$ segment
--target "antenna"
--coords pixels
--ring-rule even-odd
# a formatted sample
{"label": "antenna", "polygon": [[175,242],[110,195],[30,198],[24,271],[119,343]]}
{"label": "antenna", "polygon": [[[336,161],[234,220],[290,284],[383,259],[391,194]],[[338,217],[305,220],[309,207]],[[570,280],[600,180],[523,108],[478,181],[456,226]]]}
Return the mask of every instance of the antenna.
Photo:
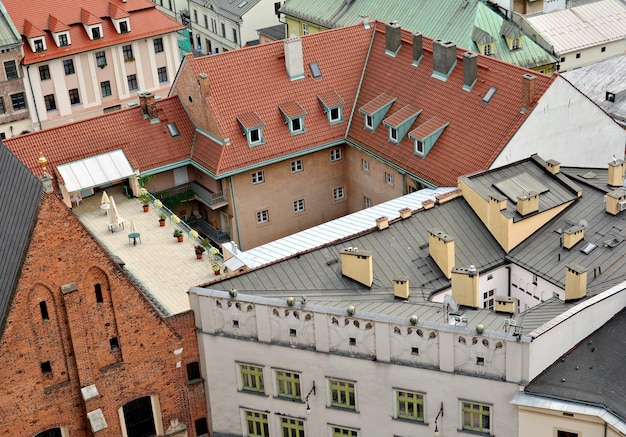
{"label": "antenna", "polygon": [[449,315],[452,313],[456,313],[458,310],[458,306],[454,299],[451,295],[445,295],[443,300],[444,322],[447,324],[449,320]]}

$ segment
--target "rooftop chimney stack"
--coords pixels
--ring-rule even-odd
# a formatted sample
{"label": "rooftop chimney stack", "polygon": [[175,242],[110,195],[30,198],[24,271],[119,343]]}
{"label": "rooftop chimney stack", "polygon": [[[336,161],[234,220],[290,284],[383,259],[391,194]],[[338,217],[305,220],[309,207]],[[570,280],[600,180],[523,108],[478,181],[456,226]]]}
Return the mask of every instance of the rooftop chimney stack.
{"label": "rooftop chimney stack", "polygon": [[386,41],[386,49],[385,53],[395,57],[401,46],[401,28],[399,24],[395,21],[385,25]]}
{"label": "rooftop chimney stack", "polygon": [[555,160],[551,159],[546,161],[546,168],[551,174],[555,175],[559,173],[560,171],[560,162],[559,162]]}
{"label": "rooftop chimney stack", "polygon": [[413,66],[417,66],[423,58],[423,37],[422,33],[415,32],[412,37],[413,39]]}
{"label": "rooftop chimney stack", "polygon": [[517,197],[517,212],[524,216],[538,211],[539,207],[539,193],[533,191],[524,194]]}
{"label": "rooftop chimney stack", "polygon": [[447,278],[451,279],[451,271],[455,262],[455,246],[453,238],[445,234],[441,230],[433,229],[429,231],[429,254],[439,267]]}
{"label": "rooftop chimney stack", "polygon": [[284,50],[286,70],[290,80],[297,80],[305,77],[304,72],[304,66],[302,46],[302,40],[296,35],[284,40]]}
{"label": "rooftop chimney stack", "polygon": [[472,265],[468,268],[460,268],[454,267],[451,271],[451,278],[452,296],[457,304],[474,308],[478,308],[479,304],[479,275],[475,267]]}
{"label": "rooftop chimney stack", "polygon": [[535,92],[536,76],[529,73],[522,75],[522,94],[523,108],[527,109],[534,103],[535,97]]}
{"label": "rooftop chimney stack", "polygon": [[570,250],[573,246],[584,238],[584,227],[581,225],[576,225],[571,227],[564,230],[563,233],[563,248]]}
{"label": "rooftop chimney stack", "polygon": [[471,52],[467,52],[463,54],[464,80],[463,89],[467,91],[471,91],[477,80],[477,64],[478,54]]}
{"label": "rooftop chimney stack", "polygon": [[620,187],[624,186],[624,175],[625,167],[623,159],[617,159],[614,155],[612,161],[608,165],[608,184],[612,187]]}
{"label": "rooftop chimney stack", "polygon": [[369,15],[364,13],[360,13],[362,14],[359,14],[359,19],[361,23],[364,27],[365,29],[369,29],[370,27],[370,22]]}
{"label": "rooftop chimney stack", "polygon": [[206,99],[210,94],[210,86],[208,76],[206,73],[201,73],[198,75],[199,79],[199,83],[201,95],[203,99]]}
{"label": "rooftop chimney stack", "polygon": [[139,95],[140,106],[145,119],[146,117],[152,121],[154,120],[158,120],[158,114],[155,101],[155,97],[153,93],[147,92],[141,93]]}
{"label": "rooftop chimney stack", "polygon": [[586,295],[587,281],[587,269],[579,265],[574,264],[566,266],[565,293],[565,301],[580,299]]}
{"label": "rooftop chimney stack", "polygon": [[343,248],[340,252],[341,256],[342,275],[350,278],[368,287],[371,287],[373,280],[373,266],[372,253],[371,251],[361,250],[356,247]]}
{"label": "rooftop chimney stack", "polygon": [[433,76],[445,80],[448,78],[455,66],[457,61],[456,54],[456,45],[452,42],[447,42],[440,40],[435,40],[433,43],[433,49],[434,67]]}
{"label": "rooftop chimney stack", "polygon": [[403,277],[397,278],[393,280],[394,296],[403,299],[409,299],[410,295],[409,278],[405,276]]}

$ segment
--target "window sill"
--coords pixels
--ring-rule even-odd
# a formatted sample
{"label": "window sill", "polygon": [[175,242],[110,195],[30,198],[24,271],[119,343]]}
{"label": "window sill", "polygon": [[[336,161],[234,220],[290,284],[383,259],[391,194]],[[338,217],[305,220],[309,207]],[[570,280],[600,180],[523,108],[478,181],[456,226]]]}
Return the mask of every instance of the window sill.
{"label": "window sill", "polygon": [[428,426],[428,424],[424,422],[424,420],[405,418],[399,417],[395,417],[391,420],[394,420],[400,422],[413,424],[418,425]]}
{"label": "window sill", "polygon": [[331,405],[326,407],[329,409],[341,411],[352,413],[360,414],[361,413],[354,408],[343,407],[339,406]]}
{"label": "window sill", "polygon": [[237,391],[240,393],[241,393],[253,395],[263,397],[269,397],[269,395],[267,395],[263,392],[249,390],[241,389]]}
{"label": "window sill", "polygon": [[466,429],[458,429],[457,431],[461,433],[483,436],[494,436],[489,432],[485,432],[472,430]]}
{"label": "window sill", "polygon": [[188,386],[200,384],[204,382],[204,379],[202,378],[195,378],[197,379],[188,380],[187,383]]}
{"label": "window sill", "polygon": [[304,404],[304,402],[301,398],[297,397],[291,398],[292,397],[282,396],[273,396],[274,399],[286,401],[300,404]]}

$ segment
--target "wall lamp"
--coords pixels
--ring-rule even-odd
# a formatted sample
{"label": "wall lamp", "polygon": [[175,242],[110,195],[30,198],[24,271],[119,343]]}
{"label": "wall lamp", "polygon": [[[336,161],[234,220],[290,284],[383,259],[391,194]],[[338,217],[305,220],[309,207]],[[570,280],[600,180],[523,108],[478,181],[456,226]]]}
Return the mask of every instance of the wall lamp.
{"label": "wall lamp", "polygon": [[443,417],[443,402],[441,402],[440,410],[439,411],[435,419],[435,422],[434,437],[439,437],[440,435],[440,433],[438,429],[438,420],[440,416]]}
{"label": "wall lamp", "polygon": [[315,381],[313,381],[313,384],[311,388],[305,398],[306,408],[306,412],[308,415],[311,414],[311,409],[309,403],[309,398],[311,395],[311,394],[315,395],[316,391]]}

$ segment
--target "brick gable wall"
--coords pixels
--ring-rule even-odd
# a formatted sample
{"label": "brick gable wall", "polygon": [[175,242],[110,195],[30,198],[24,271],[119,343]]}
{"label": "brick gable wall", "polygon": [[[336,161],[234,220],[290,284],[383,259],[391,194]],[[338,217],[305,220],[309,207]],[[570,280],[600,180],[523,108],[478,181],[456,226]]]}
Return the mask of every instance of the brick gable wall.
{"label": "brick gable wall", "polygon": [[[193,316],[188,313],[164,319],[128,280],[122,271],[60,200],[47,194],[41,203],[38,219],[0,343],[0,435],[31,436],[50,428],[67,427],[70,437],[92,435],[87,413],[101,408],[108,427],[98,432],[99,436],[122,436],[118,410],[130,401],[147,396],[157,395],[163,431],[167,430],[172,420],[177,419],[188,427],[188,436],[195,436],[194,420],[207,417],[203,383],[187,384],[186,363],[199,360]],[[80,388],[96,385],[99,396],[83,401]],[[97,301],[94,284],[100,284],[102,302]],[[51,371],[43,373],[41,363],[49,363]],[[119,348],[111,348],[111,338],[117,338]]]}

